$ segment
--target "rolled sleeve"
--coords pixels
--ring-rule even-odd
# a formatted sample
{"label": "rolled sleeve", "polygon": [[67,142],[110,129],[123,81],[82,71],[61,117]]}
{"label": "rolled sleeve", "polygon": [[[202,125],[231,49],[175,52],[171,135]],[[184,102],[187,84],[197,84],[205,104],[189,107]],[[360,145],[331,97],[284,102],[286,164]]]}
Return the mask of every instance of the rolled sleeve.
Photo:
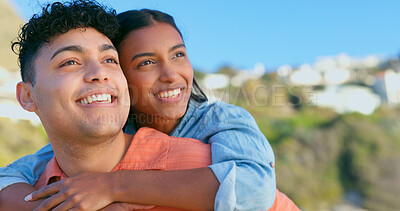
{"label": "rolled sleeve", "polygon": [[214,209],[217,211],[221,211],[234,210],[236,202],[235,188],[236,174],[236,167],[235,162],[231,161],[226,162],[214,164],[209,166],[219,181],[220,185],[215,199],[215,204]]}
{"label": "rolled sleeve", "polygon": [[43,172],[48,162],[53,156],[53,152],[50,143],[34,154],[25,156],[4,167],[0,168],[0,191],[9,186],[13,184],[20,183],[27,183],[31,185],[34,185],[40,176]]}
{"label": "rolled sleeve", "polygon": [[20,183],[27,183],[27,181],[21,178],[17,177],[13,177],[9,176],[10,177],[0,177],[0,191],[9,186],[13,184]]}
{"label": "rolled sleeve", "polygon": [[214,130],[215,133],[211,136],[210,142],[212,149],[212,161],[213,165],[209,166],[213,171],[220,183],[220,187],[217,193],[215,207],[216,210],[266,210],[271,207],[275,199],[276,187],[275,173],[274,168],[270,165],[275,161],[272,149],[268,141],[258,128],[252,116],[246,111],[238,107],[228,109],[225,108],[214,112],[218,113],[217,120],[218,124],[210,124],[209,130]]}

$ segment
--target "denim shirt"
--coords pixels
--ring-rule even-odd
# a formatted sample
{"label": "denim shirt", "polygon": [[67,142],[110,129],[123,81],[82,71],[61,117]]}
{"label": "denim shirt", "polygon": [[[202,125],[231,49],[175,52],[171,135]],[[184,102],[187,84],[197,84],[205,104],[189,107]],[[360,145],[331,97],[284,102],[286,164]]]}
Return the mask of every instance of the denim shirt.
{"label": "denim shirt", "polygon": [[[240,210],[266,210],[271,207],[275,199],[275,191],[276,187],[275,172],[272,164],[275,162],[273,152],[269,143],[258,127],[254,119],[247,111],[242,108],[222,102],[206,102],[200,103],[193,100],[190,100],[186,113],[177,126],[170,135],[177,137],[182,137],[198,139],[206,143],[211,144],[212,156],[212,165],[209,166],[219,181],[220,185],[215,200],[215,210],[219,211]],[[11,184],[22,182],[24,183],[35,184],[45,167],[47,163],[52,157],[53,153],[49,144],[34,154],[23,157],[11,164],[11,166],[0,168],[0,190]],[[130,134],[136,133],[137,129],[130,117],[124,132]]]}

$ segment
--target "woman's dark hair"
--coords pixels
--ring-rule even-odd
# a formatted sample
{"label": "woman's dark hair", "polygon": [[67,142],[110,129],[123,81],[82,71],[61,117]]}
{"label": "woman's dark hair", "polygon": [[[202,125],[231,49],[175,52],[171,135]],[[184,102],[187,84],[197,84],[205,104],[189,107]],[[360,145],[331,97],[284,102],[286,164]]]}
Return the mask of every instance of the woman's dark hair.
{"label": "woman's dark hair", "polygon": [[[119,35],[112,40],[114,44],[118,49],[119,45],[130,32],[139,29],[153,25],[157,22],[160,23],[165,23],[170,25],[175,28],[183,40],[182,34],[176,25],[173,17],[165,13],[156,10],[144,9],[139,10],[132,10],[121,13],[117,15],[117,19],[120,26]],[[191,98],[199,102],[203,102],[208,100],[206,96],[197,83],[193,77],[193,86],[191,94]]]}
{"label": "woman's dark hair", "polygon": [[118,29],[118,24],[115,10],[107,8],[92,0],[75,0],[66,3],[56,2],[43,7],[41,14],[36,14],[21,28],[16,42],[13,42],[11,48],[19,57],[19,63],[21,70],[21,77],[24,82],[30,82],[33,86],[35,83],[35,74],[34,61],[40,48],[45,44],[50,43],[52,39],[73,29],[80,28],[87,28],[92,27],[112,40],[117,35]]}

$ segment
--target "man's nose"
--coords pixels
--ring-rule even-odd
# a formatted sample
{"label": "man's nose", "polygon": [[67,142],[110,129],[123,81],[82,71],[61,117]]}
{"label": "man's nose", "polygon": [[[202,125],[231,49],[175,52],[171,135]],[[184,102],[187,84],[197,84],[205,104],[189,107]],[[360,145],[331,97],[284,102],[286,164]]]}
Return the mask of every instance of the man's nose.
{"label": "man's nose", "polygon": [[99,82],[108,81],[108,72],[106,68],[104,67],[99,63],[98,62],[92,61],[87,64],[85,77],[85,81],[88,82]]}

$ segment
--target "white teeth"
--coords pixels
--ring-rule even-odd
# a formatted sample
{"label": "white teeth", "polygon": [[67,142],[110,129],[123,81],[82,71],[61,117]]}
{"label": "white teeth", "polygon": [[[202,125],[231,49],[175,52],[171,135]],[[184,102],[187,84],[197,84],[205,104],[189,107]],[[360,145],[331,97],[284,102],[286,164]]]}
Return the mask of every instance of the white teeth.
{"label": "white teeth", "polygon": [[179,87],[178,89],[167,91],[161,92],[156,95],[160,98],[173,98],[177,97],[181,92],[181,90]]}
{"label": "white teeth", "polygon": [[111,95],[109,94],[98,94],[94,95],[88,96],[84,98],[79,102],[82,104],[91,104],[93,102],[105,103],[106,102],[111,103]]}
{"label": "white teeth", "polygon": [[102,94],[97,94],[99,95],[96,95],[98,101],[99,101],[107,100],[106,96],[104,99]]}

